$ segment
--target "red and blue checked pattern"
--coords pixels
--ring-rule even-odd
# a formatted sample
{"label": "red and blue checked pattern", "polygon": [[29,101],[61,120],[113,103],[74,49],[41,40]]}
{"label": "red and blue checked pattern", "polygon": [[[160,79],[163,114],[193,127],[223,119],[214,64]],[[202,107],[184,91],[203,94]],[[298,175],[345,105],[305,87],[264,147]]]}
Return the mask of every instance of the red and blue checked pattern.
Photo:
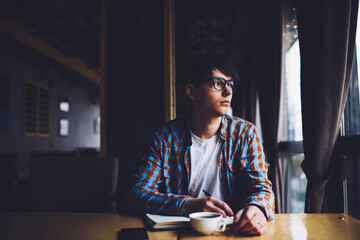
{"label": "red and blue checked pattern", "polygon": [[[131,191],[131,206],[140,211],[151,213],[169,215],[183,215],[182,208],[185,202],[189,199],[188,188],[191,173],[190,164],[190,157],[191,137],[187,117],[168,122],[162,129],[155,133],[149,149],[142,159],[142,163],[135,177],[135,182]],[[235,213],[247,205],[256,205],[264,210],[269,220],[273,219],[274,211],[274,195],[267,174],[268,169],[260,140],[254,125],[242,119],[226,115],[222,118],[220,134],[220,138],[223,143],[220,156],[220,176],[222,189],[225,200]]]}

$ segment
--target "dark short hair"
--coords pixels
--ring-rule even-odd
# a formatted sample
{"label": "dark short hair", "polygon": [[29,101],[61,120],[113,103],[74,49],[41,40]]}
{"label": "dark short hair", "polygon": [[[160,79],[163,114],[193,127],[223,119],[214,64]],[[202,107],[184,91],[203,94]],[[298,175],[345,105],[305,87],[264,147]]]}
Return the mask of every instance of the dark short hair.
{"label": "dark short hair", "polygon": [[185,84],[190,83],[196,85],[202,82],[202,80],[212,77],[212,71],[216,69],[224,74],[224,75],[232,77],[235,82],[239,81],[238,73],[230,60],[221,56],[212,54],[205,54],[203,55],[195,56],[190,59],[186,64],[182,76]]}

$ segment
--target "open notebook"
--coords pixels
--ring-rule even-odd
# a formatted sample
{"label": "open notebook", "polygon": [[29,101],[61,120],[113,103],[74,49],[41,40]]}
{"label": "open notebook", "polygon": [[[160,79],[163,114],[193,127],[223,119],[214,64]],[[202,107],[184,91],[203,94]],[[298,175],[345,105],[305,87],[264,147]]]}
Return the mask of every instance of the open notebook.
{"label": "open notebook", "polygon": [[[189,228],[190,226],[190,220],[188,217],[182,216],[167,216],[147,213],[144,218],[146,222],[150,227],[150,228],[159,230],[164,229],[172,229]],[[233,217],[227,217],[226,220],[227,221],[227,225],[231,225],[233,222]]]}

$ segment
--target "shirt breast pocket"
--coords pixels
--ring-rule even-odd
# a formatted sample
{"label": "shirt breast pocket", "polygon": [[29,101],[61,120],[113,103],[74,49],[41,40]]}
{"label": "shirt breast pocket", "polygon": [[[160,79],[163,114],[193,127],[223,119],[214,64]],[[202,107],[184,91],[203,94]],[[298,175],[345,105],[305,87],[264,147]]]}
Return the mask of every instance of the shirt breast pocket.
{"label": "shirt breast pocket", "polygon": [[243,156],[239,158],[239,167],[240,169],[244,169],[248,167],[249,165],[248,156]]}
{"label": "shirt breast pocket", "polygon": [[228,166],[230,172],[236,172],[241,171],[247,168],[249,165],[248,157],[247,156],[243,156],[239,157],[239,156],[232,159],[230,159]]}

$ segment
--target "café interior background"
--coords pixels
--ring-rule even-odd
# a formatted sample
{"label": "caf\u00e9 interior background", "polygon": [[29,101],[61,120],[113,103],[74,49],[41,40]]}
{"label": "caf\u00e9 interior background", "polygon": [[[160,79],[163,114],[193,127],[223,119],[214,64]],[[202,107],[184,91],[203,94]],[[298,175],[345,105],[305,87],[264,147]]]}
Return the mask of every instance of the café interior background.
{"label": "caf\u00e9 interior background", "polygon": [[[288,114],[281,115],[281,139],[298,143],[302,141],[299,78],[299,55],[295,0],[279,1],[271,5],[268,1],[208,0],[183,0],[167,1],[174,4],[169,17],[165,8],[170,5],[161,0],[149,1],[144,0],[130,1],[100,0],[37,0],[33,1],[19,0],[0,0],[0,154],[3,159],[11,158],[11,166],[7,166],[17,176],[10,187],[1,187],[10,198],[2,199],[0,210],[26,210],[26,197],[28,185],[28,172],[32,155],[41,152],[62,152],[73,155],[105,155],[116,156],[119,160],[118,208],[125,207],[124,199],[133,174],[155,130],[169,119],[168,105],[173,103],[172,117],[185,115],[189,107],[183,92],[183,78],[187,76],[181,71],[187,59],[193,55],[203,53],[214,53],[226,56],[233,60],[240,73],[242,89],[235,93],[232,106],[233,114],[254,122],[261,132],[258,102],[245,99],[256,99],[252,91],[245,91],[254,88],[254,54],[272,54],[280,46],[268,47],[273,40],[270,25],[276,24],[276,15],[280,2],[284,2],[282,11],[286,11],[284,29],[278,29],[283,42],[282,51],[288,53],[283,59],[290,59],[292,69],[283,74],[297,81],[288,84],[292,98],[287,104]],[[287,200],[286,212],[303,212],[306,186],[306,178],[300,166],[304,156],[301,149],[283,157],[288,159],[287,189],[292,189],[286,196]],[[167,79],[168,68],[172,68],[170,73],[175,85],[171,87],[173,102],[169,102]],[[168,54],[172,56],[172,65],[169,66]]]}

